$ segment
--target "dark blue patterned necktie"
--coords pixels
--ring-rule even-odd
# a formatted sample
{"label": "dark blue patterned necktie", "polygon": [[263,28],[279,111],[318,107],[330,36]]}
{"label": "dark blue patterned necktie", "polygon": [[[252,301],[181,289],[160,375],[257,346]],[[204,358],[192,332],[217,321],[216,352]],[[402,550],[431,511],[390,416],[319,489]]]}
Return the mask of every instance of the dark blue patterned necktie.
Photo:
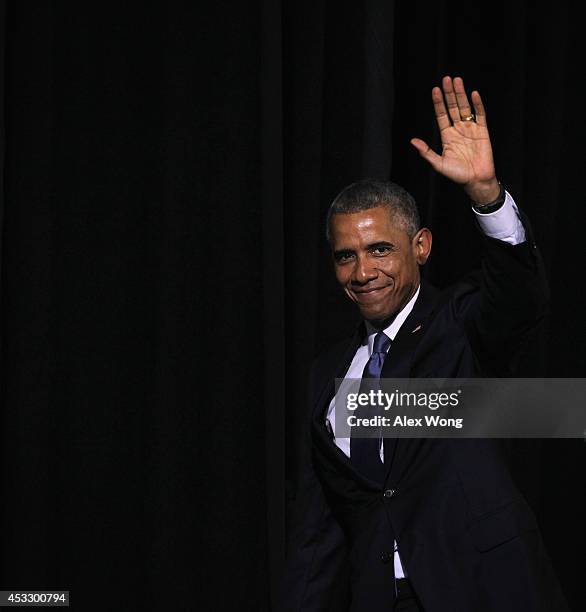
{"label": "dark blue patterned necktie", "polygon": [[[385,475],[384,465],[380,458],[380,440],[378,436],[370,438],[351,437],[350,444],[350,458],[352,462],[360,472],[372,479],[382,483]],[[362,379],[379,379],[388,350],[391,345],[391,339],[380,330],[376,335],[374,340],[373,351],[363,371]],[[378,411],[368,406],[360,406],[355,413],[357,418],[370,417],[377,415]],[[372,383],[368,384],[361,383],[360,392],[366,392],[373,388]]]}

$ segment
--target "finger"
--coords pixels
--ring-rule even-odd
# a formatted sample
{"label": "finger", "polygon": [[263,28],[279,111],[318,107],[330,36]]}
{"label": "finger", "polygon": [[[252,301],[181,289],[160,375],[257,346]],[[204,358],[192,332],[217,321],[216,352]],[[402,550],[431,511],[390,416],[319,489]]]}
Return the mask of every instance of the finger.
{"label": "finger", "polygon": [[451,123],[447,113],[442,92],[439,87],[434,87],[432,90],[432,99],[434,106],[435,114],[439,129],[441,131],[451,126]]}
{"label": "finger", "polygon": [[420,155],[422,157],[437,171],[441,165],[441,156],[435,152],[422,140],[417,138],[413,138],[410,142],[416,148]]}
{"label": "finger", "polygon": [[476,120],[477,124],[482,126],[487,127],[486,115],[484,106],[480,95],[478,91],[473,91],[471,95],[472,101],[474,108],[476,116]]}
{"label": "finger", "polygon": [[445,98],[450,119],[455,123],[460,122],[461,120],[460,112],[458,106],[456,95],[454,91],[451,77],[445,76],[442,80],[442,85]]}
{"label": "finger", "polygon": [[453,85],[456,97],[457,104],[459,109],[459,114],[461,118],[469,116],[473,113],[472,112],[468,98],[465,89],[464,83],[462,77],[456,77],[453,81]]}

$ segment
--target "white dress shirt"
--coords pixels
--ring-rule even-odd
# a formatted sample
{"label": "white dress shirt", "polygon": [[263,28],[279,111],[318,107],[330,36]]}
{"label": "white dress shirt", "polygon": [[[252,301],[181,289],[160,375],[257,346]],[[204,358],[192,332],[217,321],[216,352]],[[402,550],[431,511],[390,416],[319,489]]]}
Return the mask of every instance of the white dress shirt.
{"label": "white dress shirt", "polygon": [[[482,214],[473,209],[480,228],[487,236],[507,242],[514,245],[524,242],[526,238],[524,228],[518,215],[518,208],[509,193],[505,192],[506,196],[503,206],[495,212],[487,214]],[[366,320],[367,335],[363,340],[356,352],[352,361],[345,375],[349,379],[360,379],[364,369],[372,353],[375,335],[378,331]],[[393,341],[402,325],[412,310],[419,295],[419,286],[412,298],[395,317],[393,321],[383,332]],[[395,540],[394,545],[394,569],[396,578],[402,578],[406,576]],[[329,424],[330,431],[335,431],[335,398],[332,398],[327,411],[326,420]],[[334,443],[350,458],[350,438],[334,438]],[[384,463],[384,446],[380,444],[380,458]]]}

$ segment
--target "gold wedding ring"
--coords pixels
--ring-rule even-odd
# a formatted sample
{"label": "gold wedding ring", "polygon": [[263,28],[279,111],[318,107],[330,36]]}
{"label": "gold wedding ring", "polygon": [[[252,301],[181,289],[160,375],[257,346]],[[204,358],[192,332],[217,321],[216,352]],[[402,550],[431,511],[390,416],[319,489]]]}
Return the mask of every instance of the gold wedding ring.
{"label": "gold wedding ring", "polygon": [[464,121],[475,121],[475,115],[472,113],[464,117],[461,117],[461,120]]}

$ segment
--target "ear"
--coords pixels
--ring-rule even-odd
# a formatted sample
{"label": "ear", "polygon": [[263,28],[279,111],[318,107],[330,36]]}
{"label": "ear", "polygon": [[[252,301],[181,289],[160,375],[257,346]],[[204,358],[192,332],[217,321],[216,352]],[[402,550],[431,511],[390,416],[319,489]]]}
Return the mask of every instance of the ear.
{"label": "ear", "polygon": [[421,228],[415,235],[412,240],[412,246],[415,259],[420,266],[425,264],[430,254],[432,246],[432,232],[427,228]]}

